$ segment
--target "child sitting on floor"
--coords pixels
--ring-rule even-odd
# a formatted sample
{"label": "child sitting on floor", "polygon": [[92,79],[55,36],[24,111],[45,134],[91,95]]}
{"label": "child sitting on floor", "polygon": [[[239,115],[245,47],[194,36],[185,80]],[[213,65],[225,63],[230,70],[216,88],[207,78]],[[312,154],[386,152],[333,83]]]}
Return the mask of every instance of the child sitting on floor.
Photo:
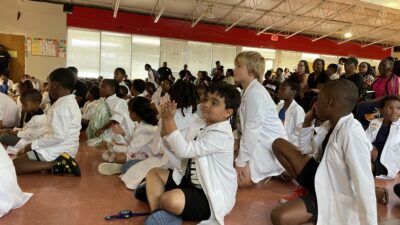
{"label": "child sitting on floor", "polygon": [[[110,149],[103,153],[103,160],[110,162],[111,163],[101,163],[98,168],[99,172],[104,175],[110,175],[121,172],[122,165],[126,163],[132,165],[152,155],[151,148],[157,128],[158,121],[156,112],[150,107],[150,101],[144,97],[135,97],[129,101],[128,105],[130,118],[139,124],[134,129],[132,137],[132,140],[129,145],[112,145]],[[126,134],[120,126],[112,128],[114,132],[123,136]]]}
{"label": "child sitting on floor", "polygon": [[[367,136],[372,143],[373,147],[371,153],[373,174],[377,176],[390,178],[394,178],[400,170],[400,156],[398,152],[400,145],[400,99],[398,96],[387,96],[381,99],[379,107],[379,112],[383,118],[375,119],[371,121],[367,130],[366,131]],[[376,188],[378,202],[386,205],[389,198],[387,188]]]}
{"label": "child sitting on floor", "polygon": [[0,179],[1,183],[0,188],[0,218],[6,214],[11,210],[22,206],[31,198],[32,194],[30,193],[26,193],[22,192],[18,184],[15,169],[13,165],[12,161],[2,146],[0,144]]}
{"label": "child sitting on floor", "polygon": [[[31,90],[25,91],[21,94],[20,99],[22,105],[22,109],[24,117],[21,118],[20,127],[9,131],[9,134],[7,134],[0,136],[0,143],[6,146],[14,146],[22,139],[24,139],[24,143],[38,137],[42,134],[45,118],[43,110],[40,107],[42,96],[38,90],[34,89],[29,89]],[[11,147],[6,150],[10,153],[17,153],[14,151],[9,151]],[[24,146],[19,145],[16,150],[18,150]]]}
{"label": "child sitting on floor", "polygon": [[278,92],[279,99],[285,102],[278,104],[277,109],[279,119],[281,120],[284,126],[289,142],[297,146],[300,144],[298,143],[299,137],[299,129],[304,120],[305,113],[303,109],[294,99],[299,93],[301,88],[299,83],[291,79],[290,79],[283,82],[280,86]]}
{"label": "child sitting on floor", "polygon": [[77,153],[79,145],[79,138],[81,126],[81,113],[75,97],[72,93],[76,83],[75,75],[69,70],[62,67],[51,72],[48,78],[49,94],[55,101],[49,110],[46,116],[45,128],[43,128],[43,136],[34,140],[19,152],[19,156],[13,161],[17,174],[23,174],[47,170],[51,170],[52,174],[71,174],[75,176],[80,176],[80,170],[78,164],[73,158]]}
{"label": "child sitting on floor", "polygon": [[132,81],[131,92],[132,97],[140,96],[141,97],[146,97],[147,93],[146,88],[146,82],[144,80],[140,79],[136,79]]}
{"label": "child sitting on floor", "polygon": [[268,177],[281,174],[284,170],[273,154],[271,146],[273,141],[277,138],[286,138],[286,134],[283,126],[277,115],[275,104],[265,88],[260,84],[265,68],[265,60],[258,52],[250,51],[241,53],[236,56],[235,61],[234,80],[243,87],[242,100],[239,110],[239,119],[237,131],[240,145],[238,155],[235,161],[236,171],[237,169],[239,187],[250,187]]}
{"label": "child sitting on floor", "polygon": [[99,102],[100,95],[99,91],[99,87],[95,86],[92,86],[88,91],[86,95],[86,101],[82,109],[81,108],[82,114],[82,124],[87,125],[91,119],[93,119],[94,116],[96,111],[96,107],[97,107],[100,101]]}
{"label": "child sitting on floor", "polygon": [[[271,217],[273,225],[314,223],[321,224],[342,224],[377,225],[377,212],[374,185],[374,179],[371,172],[370,153],[372,147],[360,123],[354,119],[352,112],[358,100],[358,89],[351,81],[343,79],[326,82],[319,94],[316,106],[307,112],[301,132],[299,148],[284,139],[276,139],[273,144],[273,150],[276,156],[287,172],[309,191],[309,193],[294,200],[287,202],[271,211]],[[320,120],[325,121],[320,127],[316,134],[312,122],[317,115]],[[314,157],[307,155],[313,153]]]}
{"label": "child sitting on floor", "polygon": [[237,187],[236,173],[233,164],[233,148],[234,140],[229,119],[240,104],[240,94],[233,86],[223,83],[211,85],[208,91],[207,96],[201,108],[204,119],[204,128],[197,132],[197,136],[192,141],[187,141],[177,129],[174,118],[177,105],[164,98],[159,108],[159,114],[162,119],[161,130],[166,142],[170,145],[172,153],[179,157],[189,159],[184,174],[175,171],[157,168],[151,170],[146,177],[147,186],[146,193],[152,213],[144,224],[155,224],[155,220],[161,213],[167,217],[175,219],[176,223],[170,224],[178,224],[181,219],[194,221],[207,220],[206,223],[215,224],[224,224],[224,217],[233,209]]}
{"label": "child sitting on floor", "polygon": [[[134,123],[129,117],[129,112],[128,107],[125,100],[117,97],[116,93],[120,92],[119,91],[119,85],[115,80],[111,79],[103,79],[100,84],[100,96],[105,98],[105,100],[111,112],[111,117],[109,121],[102,127],[95,132],[98,137],[104,133],[103,137],[106,142],[113,142],[119,144],[125,144],[129,143],[132,139],[132,132],[134,128]],[[112,128],[117,126],[121,126],[125,133],[124,137],[118,134],[112,133]]]}

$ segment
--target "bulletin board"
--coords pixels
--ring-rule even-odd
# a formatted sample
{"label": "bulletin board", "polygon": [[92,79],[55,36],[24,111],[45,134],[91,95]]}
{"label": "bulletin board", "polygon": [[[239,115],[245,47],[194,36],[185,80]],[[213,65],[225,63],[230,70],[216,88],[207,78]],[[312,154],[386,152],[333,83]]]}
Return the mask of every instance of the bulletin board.
{"label": "bulletin board", "polygon": [[26,42],[27,52],[29,55],[29,51],[33,56],[40,56],[59,57],[64,58],[66,55],[66,41],[64,40],[53,39],[39,38],[27,38]]}

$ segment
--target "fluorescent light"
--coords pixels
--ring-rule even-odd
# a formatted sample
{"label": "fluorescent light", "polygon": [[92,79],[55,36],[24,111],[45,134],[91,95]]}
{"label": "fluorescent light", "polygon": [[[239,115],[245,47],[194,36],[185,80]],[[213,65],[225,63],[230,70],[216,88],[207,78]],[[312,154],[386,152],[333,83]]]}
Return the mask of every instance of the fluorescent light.
{"label": "fluorescent light", "polygon": [[344,35],[345,38],[351,38],[352,37],[352,33],[348,32],[347,31]]}

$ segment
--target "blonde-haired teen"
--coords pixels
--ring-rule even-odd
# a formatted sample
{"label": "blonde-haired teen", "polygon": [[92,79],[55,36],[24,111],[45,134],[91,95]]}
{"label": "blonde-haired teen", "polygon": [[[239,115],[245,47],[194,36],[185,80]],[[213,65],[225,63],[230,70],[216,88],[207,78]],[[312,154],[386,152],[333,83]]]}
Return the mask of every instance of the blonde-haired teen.
{"label": "blonde-haired teen", "polygon": [[243,88],[241,104],[239,110],[238,134],[240,141],[238,155],[235,162],[238,178],[238,183],[239,187],[249,187],[268,177],[278,175],[284,170],[273,154],[271,146],[273,141],[278,138],[286,138],[285,130],[278,117],[274,103],[267,91],[260,83],[265,70],[265,60],[258,52],[250,51],[240,53],[236,56],[235,61],[234,78]]}

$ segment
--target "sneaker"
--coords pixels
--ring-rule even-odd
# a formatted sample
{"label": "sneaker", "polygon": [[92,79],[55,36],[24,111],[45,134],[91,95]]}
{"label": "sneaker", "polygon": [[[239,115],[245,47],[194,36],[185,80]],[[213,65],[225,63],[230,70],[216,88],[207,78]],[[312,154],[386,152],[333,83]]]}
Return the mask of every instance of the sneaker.
{"label": "sneaker", "polygon": [[55,159],[56,164],[53,166],[51,170],[52,174],[57,175],[71,174],[75,176],[81,176],[81,172],[79,166],[73,157],[66,153],[62,153],[60,156]]}
{"label": "sneaker", "polygon": [[103,175],[111,175],[118,174],[122,173],[121,167],[122,169],[123,164],[111,163],[101,163],[100,165],[99,163],[98,169],[99,173]]}
{"label": "sneaker", "polygon": [[287,202],[295,199],[306,194],[307,192],[307,191],[304,187],[300,186],[295,189],[297,190],[294,190],[292,194],[287,196],[282,197],[280,200],[281,203],[285,203]]}
{"label": "sneaker", "polygon": [[115,158],[115,153],[111,151],[107,150],[105,150],[102,154],[102,159],[107,162],[113,162]]}

